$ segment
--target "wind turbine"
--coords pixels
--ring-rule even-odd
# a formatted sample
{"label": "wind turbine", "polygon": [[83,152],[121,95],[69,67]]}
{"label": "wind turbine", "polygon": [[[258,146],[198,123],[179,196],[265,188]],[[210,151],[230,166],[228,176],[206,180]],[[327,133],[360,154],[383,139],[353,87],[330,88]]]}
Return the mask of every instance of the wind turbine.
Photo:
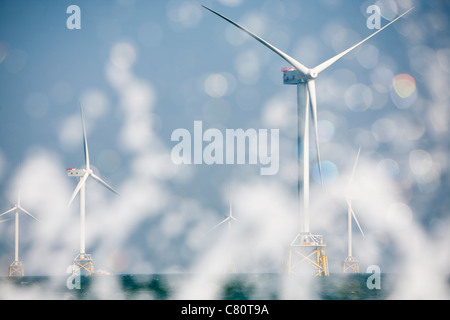
{"label": "wind turbine", "polygon": [[[233,221],[239,221],[233,216],[232,211],[231,191],[231,187],[230,189],[229,206],[229,211],[226,215],[226,218],[224,219],[219,223],[210,229],[207,233],[209,233],[221,225],[225,223],[227,223],[228,227],[228,237],[232,238],[231,237],[232,220]],[[228,252],[228,268],[232,273],[236,273],[236,268],[232,260],[231,256],[231,252]]]}
{"label": "wind turbine", "polygon": [[[15,253],[14,260],[9,268],[9,277],[16,276],[24,276],[24,271],[22,262],[19,259],[19,213],[20,211],[28,215],[34,219],[39,222],[39,220],[21,206],[20,191],[19,193],[17,203],[14,204],[12,208],[1,214],[0,215],[1,216],[5,215],[11,212],[15,211],[14,217],[15,221]],[[1,222],[5,222],[11,219],[0,221]]]}
{"label": "wind turbine", "polygon": [[[306,261],[313,265],[317,270],[317,275],[328,275],[328,262],[323,250],[324,245],[322,236],[316,235],[312,235],[310,231],[309,206],[309,132],[310,108],[315,134],[315,144],[319,173],[322,181],[319,144],[317,122],[317,105],[315,79],[324,71],[343,57],[392,24],[412,10],[411,8],[363,40],[344,51],[327,60],[313,68],[309,68],[247,29],[217,12],[203,5],[203,7],[213,13],[245,32],[289,63],[293,68],[283,68],[285,84],[297,84],[298,126],[298,145],[300,145],[302,129],[300,119],[300,114],[304,111],[303,140],[303,215],[303,220],[300,226],[300,231],[291,244],[291,248],[309,246],[316,248],[317,260],[310,259],[311,254],[305,255],[295,250],[301,257],[301,261]],[[300,192],[301,171],[300,168],[300,151],[298,158],[299,168],[298,187],[299,201],[301,197]],[[291,261],[291,252],[290,250],[288,273],[293,272]]]}
{"label": "wind turbine", "polygon": [[348,233],[348,255],[344,261],[343,270],[344,273],[359,273],[359,267],[358,262],[356,258],[352,256],[352,216],[355,221],[363,237],[364,237],[364,233],[357,219],[352,207],[351,203],[352,199],[350,195],[351,190],[356,169],[360,155],[361,147],[358,150],[356,159],[351,175],[349,183],[345,197],[347,203],[348,211],[347,209]]}
{"label": "wind turbine", "polygon": [[80,104],[80,110],[82,123],[85,163],[85,168],[80,169],[72,168],[68,168],[67,171],[68,176],[75,177],[79,177],[79,181],[70,199],[68,206],[70,206],[78,193],[80,194],[80,251],[74,260],[73,267],[73,274],[83,270],[87,271],[90,276],[93,272],[93,265],[90,253],[86,255],[85,244],[85,188],[87,179],[90,177],[98,182],[114,193],[119,194],[116,190],[95,174],[91,168],[90,163],[86,132],[82,108]]}
{"label": "wind turbine", "polygon": [[226,218],[216,225],[209,230],[208,233],[215,229],[221,225],[227,222],[228,222],[228,232],[231,232],[231,226],[233,219],[234,221],[238,221],[232,214],[232,207],[231,200],[230,198],[229,211],[226,215]]}

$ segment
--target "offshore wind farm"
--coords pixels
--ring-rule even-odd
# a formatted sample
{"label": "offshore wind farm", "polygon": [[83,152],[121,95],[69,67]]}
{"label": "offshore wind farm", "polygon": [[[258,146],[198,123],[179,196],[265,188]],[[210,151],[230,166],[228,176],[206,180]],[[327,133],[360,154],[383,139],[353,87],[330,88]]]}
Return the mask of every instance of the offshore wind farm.
{"label": "offshore wind farm", "polygon": [[[134,0],[83,2],[72,5],[43,0],[27,4],[7,0],[0,4],[0,199],[2,217],[13,219],[0,222],[0,299],[191,299],[246,300],[448,298],[448,199],[448,93],[443,86],[450,78],[448,22],[449,4],[386,0],[354,2],[267,0],[256,3],[237,0],[149,2]],[[21,189],[19,201],[9,205]],[[226,189],[224,180],[234,187]]]}

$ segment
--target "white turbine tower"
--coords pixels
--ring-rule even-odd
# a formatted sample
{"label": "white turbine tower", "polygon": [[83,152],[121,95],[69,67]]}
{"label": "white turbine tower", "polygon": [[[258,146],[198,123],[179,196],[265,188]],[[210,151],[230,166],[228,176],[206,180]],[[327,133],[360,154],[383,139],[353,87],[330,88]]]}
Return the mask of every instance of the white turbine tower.
{"label": "white turbine tower", "polygon": [[[28,215],[37,221],[40,221],[32,215],[26,210],[21,206],[20,191],[19,193],[17,203],[14,204],[12,208],[1,214],[0,215],[1,216],[5,215],[11,212],[15,211],[15,249],[15,253],[14,260],[9,268],[9,277],[18,276],[24,276],[24,272],[23,263],[19,259],[19,215],[20,211]],[[10,220],[10,219],[0,221],[3,222]]]}
{"label": "white turbine tower", "polygon": [[85,188],[87,179],[91,177],[111,191],[119,195],[119,193],[94,173],[90,166],[89,154],[84,120],[82,107],[80,106],[81,118],[82,122],[85,164],[85,168],[81,169],[72,168],[68,168],[67,171],[68,176],[79,177],[79,181],[70,199],[68,206],[70,206],[72,202],[78,193],[80,194],[80,251],[74,260],[72,272],[74,274],[85,270],[89,276],[94,272],[93,262],[90,254],[86,254],[85,245]]}
{"label": "white turbine tower", "polygon": [[358,261],[352,254],[352,216],[355,221],[363,237],[364,237],[364,233],[359,223],[353,210],[351,202],[352,202],[352,198],[351,194],[353,181],[360,154],[361,146],[358,151],[355,163],[353,168],[345,197],[347,203],[347,207],[348,235],[348,255],[345,260],[343,266],[343,273],[359,273],[359,268]]}
{"label": "white turbine tower", "polygon": [[[232,222],[235,221],[239,221],[233,216],[232,211],[231,191],[231,187],[230,189],[229,208],[229,212],[226,214],[226,218],[224,219],[219,223],[210,229],[207,233],[211,232],[212,231],[221,225],[225,223],[227,223],[228,227],[228,240],[231,240]],[[236,273],[236,267],[231,256],[231,248],[228,248],[229,252],[228,253],[228,263],[227,270],[228,270],[233,273]]]}
{"label": "white turbine tower", "polygon": [[[299,177],[298,182],[299,202],[301,198],[300,191],[300,181],[302,180],[303,186],[303,220],[300,226],[300,231],[291,243],[291,248],[289,252],[288,273],[294,273],[294,269],[304,261],[310,264],[317,270],[316,275],[328,275],[328,262],[324,252],[325,245],[322,236],[311,234],[310,229],[309,206],[309,177],[310,173],[309,164],[309,131],[310,109],[315,133],[316,154],[318,163],[319,172],[321,177],[319,142],[318,144],[317,111],[315,80],[323,70],[324,71],[347,54],[377,34],[412,10],[413,8],[410,9],[390,22],[385,26],[353,46],[313,68],[309,68],[277,48],[242,26],[213,10],[207,7],[203,6],[206,9],[227,21],[248,34],[265,46],[277,54],[291,65],[292,68],[283,69],[284,75],[284,84],[297,84],[298,124],[298,142],[300,142],[302,130],[300,116],[304,112],[303,139],[303,178],[301,180],[300,159],[300,153],[298,158],[299,166]],[[315,248],[311,253],[304,254],[305,247]],[[295,255],[299,256],[298,262],[293,262]],[[317,259],[311,259],[312,255],[317,255]]]}

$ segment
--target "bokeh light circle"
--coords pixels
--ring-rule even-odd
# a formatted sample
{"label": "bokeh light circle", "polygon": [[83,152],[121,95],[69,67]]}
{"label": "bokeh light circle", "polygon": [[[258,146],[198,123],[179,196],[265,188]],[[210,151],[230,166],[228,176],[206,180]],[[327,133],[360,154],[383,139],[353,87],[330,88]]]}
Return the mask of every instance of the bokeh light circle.
{"label": "bokeh light circle", "polygon": [[407,98],[413,94],[416,89],[416,84],[415,80],[411,75],[407,74],[397,74],[393,79],[393,87],[398,96],[402,98]]}

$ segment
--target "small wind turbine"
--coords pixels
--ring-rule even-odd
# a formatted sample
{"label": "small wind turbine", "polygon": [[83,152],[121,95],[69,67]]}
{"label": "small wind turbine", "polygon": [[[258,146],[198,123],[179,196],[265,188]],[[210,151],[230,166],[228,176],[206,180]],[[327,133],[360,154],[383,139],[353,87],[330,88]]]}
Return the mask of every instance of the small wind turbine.
{"label": "small wind turbine", "polygon": [[[20,195],[20,191],[19,193],[17,203],[14,204],[12,208],[1,214],[0,213],[0,217],[13,211],[15,211],[15,253],[14,260],[9,268],[9,277],[16,276],[24,276],[24,271],[22,262],[19,259],[19,213],[20,211],[28,215],[34,219],[39,222],[39,220],[32,215],[26,210],[21,206]],[[5,222],[11,219],[0,221],[1,222]]]}
{"label": "small wind turbine", "polygon": [[352,207],[351,203],[352,199],[350,195],[354,177],[360,154],[361,146],[358,151],[355,163],[353,168],[345,197],[347,203],[348,209],[347,221],[348,219],[348,255],[345,260],[343,266],[343,273],[359,273],[359,267],[358,262],[356,258],[352,256],[352,216],[355,221],[363,237],[364,237],[364,233],[357,219]]}
{"label": "small wind turbine", "polygon": [[[234,217],[232,213],[231,188],[230,187],[229,209],[229,211],[226,215],[226,218],[216,225],[210,229],[207,233],[209,233],[221,225],[225,223],[229,224],[228,225],[228,237],[231,238],[232,222],[233,221],[240,221]],[[236,268],[232,260],[231,256],[231,252],[228,252],[228,268],[232,273],[236,273]]]}
{"label": "small wind turbine", "polygon": [[78,193],[80,194],[80,252],[74,260],[73,269],[73,274],[84,269],[89,275],[93,273],[93,265],[90,253],[86,255],[85,246],[85,190],[86,180],[91,177],[111,191],[119,195],[119,193],[94,173],[90,166],[90,161],[85,126],[82,107],[80,106],[83,134],[85,162],[85,168],[81,169],[72,168],[68,168],[67,171],[68,176],[79,177],[79,181],[70,199],[68,206],[70,206],[72,202]]}
{"label": "small wind turbine", "polygon": [[226,218],[216,225],[209,230],[208,233],[215,229],[221,225],[227,222],[228,222],[228,232],[231,232],[231,229],[232,221],[238,221],[232,214],[232,208],[231,199],[230,201],[229,207],[229,211],[226,215]]}
{"label": "small wind turbine", "polygon": [[[303,157],[303,220],[300,226],[300,232],[291,243],[291,247],[304,246],[316,247],[318,264],[313,260],[308,258],[312,255],[305,256],[297,250],[296,252],[301,256],[301,261],[307,261],[318,269],[318,275],[328,275],[328,263],[325,255],[324,257],[323,250],[324,245],[322,236],[318,235],[312,235],[310,231],[309,206],[309,177],[310,173],[309,166],[309,131],[310,109],[315,133],[315,142],[317,163],[321,180],[322,181],[321,165],[318,134],[316,93],[315,80],[321,73],[350,52],[361,45],[374,36],[379,33],[405,15],[414,8],[411,8],[363,40],[344,51],[338,54],[313,68],[309,68],[261,38],[247,29],[210,8],[203,6],[205,8],[248,34],[262,44],[277,54],[291,65],[293,68],[283,68],[285,84],[297,84],[298,124],[298,146],[301,142],[301,129],[300,114],[304,111]],[[299,170],[298,177],[298,191],[300,200],[301,171],[300,168],[300,151],[298,157]],[[288,272],[292,272],[290,261]]]}

